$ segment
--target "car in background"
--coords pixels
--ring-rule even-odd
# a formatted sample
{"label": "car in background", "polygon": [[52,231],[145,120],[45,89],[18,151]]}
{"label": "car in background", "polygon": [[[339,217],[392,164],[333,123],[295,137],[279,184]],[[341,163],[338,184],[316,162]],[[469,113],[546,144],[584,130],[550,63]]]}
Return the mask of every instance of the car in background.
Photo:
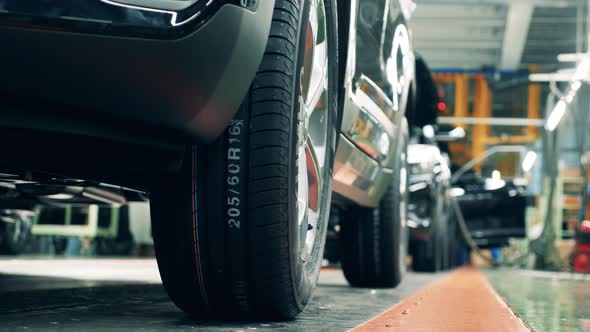
{"label": "car in background", "polygon": [[456,128],[448,132],[444,132],[432,126],[427,125],[422,130],[419,136],[415,137],[409,147],[409,208],[408,227],[410,231],[410,253],[412,257],[412,267],[414,271],[427,272],[432,272],[455,267],[458,263],[463,241],[457,219],[452,204],[450,159],[447,153],[441,151],[438,141],[455,141],[465,137],[465,132],[460,128]]}
{"label": "car in background", "polygon": [[422,57],[416,56],[416,107],[409,118],[412,129],[412,136],[408,150],[408,159],[409,181],[408,190],[409,202],[408,227],[410,231],[409,252],[412,257],[412,268],[416,271],[438,271],[454,266],[457,260],[460,243],[456,221],[453,214],[449,194],[451,174],[449,156],[441,151],[438,140],[451,141],[462,139],[466,133],[459,128],[446,133],[442,132],[437,125],[438,110],[437,106],[439,99],[437,88],[427,64]]}
{"label": "car in background", "polygon": [[348,211],[340,216],[342,233],[348,248],[342,255],[343,269],[351,284],[362,286],[393,286],[399,283],[405,270],[406,158],[408,132],[405,114],[413,105],[414,58],[407,23],[416,5],[410,0],[387,1],[379,0],[352,1],[320,0],[293,1],[285,0],[245,1],[221,0],[77,0],[0,0],[0,37],[8,47],[0,53],[0,61],[11,65],[0,68],[2,150],[0,183],[16,180],[15,190],[46,201],[66,203],[81,199],[113,205],[125,204],[131,196],[149,198],[155,249],[162,281],[172,300],[183,310],[197,316],[216,315],[233,318],[245,315],[281,319],[293,318],[307,305],[315,288],[320,267],[333,188],[338,206]]}
{"label": "car in background", "polygon": [[338,255],[344,275],[351,285],[363,287],[394,287],[400,283],[406,271],[407,243],[407,147],[409,140],[409,129],[406,117],[415,106],[414,57],[408,21],[415,7],[412,1],[392,1],[369,0],[356,2],[356,8],[351,9],[356,18],[351,21],[350,28],[356,34],[348,36],[348,60],[356,60],[347,69],[344,81],[342,130],[334,164],[334,196],[330,218],[330,235],[328,245],[337,241]]}
{"label": "car in background", "polygon": [[527,189],[528,182],[524,177],[523,168],[529,171],[534,161],[525,162],[527,154],[531,155],[524,146],[494,146],[487,150],[485,154],[470,161],[454,173],[451,180],[453,188],[453,196],[457,201],[470,234],[475,244],[482,248],[490,248],[508,246],[510,238],[524,238],[526,234],[526,208],[533,203],[534,196]]}

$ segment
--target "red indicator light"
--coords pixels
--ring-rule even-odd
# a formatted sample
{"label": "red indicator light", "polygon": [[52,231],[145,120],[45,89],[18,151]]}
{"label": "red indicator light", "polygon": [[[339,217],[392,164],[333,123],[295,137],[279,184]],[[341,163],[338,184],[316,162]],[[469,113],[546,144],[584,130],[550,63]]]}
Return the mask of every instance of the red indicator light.
{"label": "red indicator light", "polygon": [[443,111],[446,110],[447,106],[444,102],[438,102],[437,104],[437,108],[439,111]]}

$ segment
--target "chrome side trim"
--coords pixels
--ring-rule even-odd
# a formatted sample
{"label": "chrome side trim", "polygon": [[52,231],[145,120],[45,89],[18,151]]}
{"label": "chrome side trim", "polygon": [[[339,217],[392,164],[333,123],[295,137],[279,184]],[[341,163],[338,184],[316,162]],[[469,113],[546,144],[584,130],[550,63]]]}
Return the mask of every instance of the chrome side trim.
{"label": "chrome side trim", "polygon": [[188,35],[195,31],[205,23],[222,7],[226,5],[237,6],[255,12],[259,4],[255,6],[236,0],[86,0],[66,1],[62,0],[0,0],[0,25],[8,26],[25,27],[39,30],[60,31],[106,35],[127,36],[138,38],[143,37],[158,39],[179,39]]}
{"label": "chrome side trim", "polygon": [[181,11],[188,8],[201,0],[140,0],[113,0],[109,1],[101,0],[99,1],[105,2],[109,2],[116,3],[119,5],[125,5],[127,6],[141,8],[141,9],[145,8],[153,10],[172,11],[176,12]]}
{"label": "chrome side trim", "polygon": [[333,178],[333,191],[361,205],[369,207],[377,207],[383,194],[391,182],[393,173],[391,169],[382,166],[368,155],[358,149],[353,142],[345,136],[341,134],[340,139],[335,158]]}
{"label": "chrome side trim", "polygon": [[[182,19],[178,19],[178,14],[179,9],[173,10],[168,10],[137,5],[125,3],[118,1],[104,0],[100,0],[101,2],[115,6],[123,7],[129,9],[134,9],[142,11],[147,11],[156,13],[169,14],[170,16],[170,25],[174,27],[182,25],[189,22],[202,14],[202,10],[209,6],[212,2],[210,1],[205,3],[205,6],[206,7],[192,14],[186,18]],[[195,3],[197,1],[192,1],[191,5]],[[185,9],[189,6],[182,8],[181,6],[180,9]]]}
{"label": "chrome side trim", "polygon": [[342,132],[360,149],[380,163],[384,167],[391,168],[395,160],[400,121],[403,117],[402,112],[396,112],[393,108],[390,100],[378,86],[365,76],[361,76],[354,92],[348,89],[344,102],[344,109],[342,127]]}

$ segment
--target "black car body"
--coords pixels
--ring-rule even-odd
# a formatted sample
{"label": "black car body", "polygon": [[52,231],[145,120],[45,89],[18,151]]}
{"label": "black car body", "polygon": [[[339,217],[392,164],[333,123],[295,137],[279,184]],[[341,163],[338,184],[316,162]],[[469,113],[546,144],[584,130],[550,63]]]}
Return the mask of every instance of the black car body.
{"label": "black car body", "polygon": [[526,185],[522,184],[518,185],[512,180],[504,180],[496,185],[492,185],[479,175],[471,172],[462,175],[454,185],[462,190],[461,195],[455,195],[472,238],[479,247],[488,248],[508,246],[510,238],[524,238],[526,234],[526,210],[533,197],[527,190]]}
{"label": "black car body", "polygon": [[[509,238],[526,238],[526,212],[528,206],[534,205],[534,195],[527,190],[528,182],[524,175],[523,165],[526,155],[531,153],[524,147],[516,145],[498,145],[488,149],[485,154],[470,161],[454,173],[452,178],[453,194],[459,205],[467,227],[475,243],[482,248],[489,248],[507,246]],[[496,168],[503,165],[506,170],[503,175]]]}
{"label": "black car body", "polygon": [[[4,45],[0,60],[5,64],[0,71],[0,91],[3,100],[0,121],[4,138],[0,144],[8,149],[7,153],[16,157],[1,161],[4,169],[35,169],[67,175],[72,178],[95,179],[146,190],[145,175],[179,169],[187,141],[210,141],[222,132],[236,112],[259,66],[269,33],[274,1],[257,1],[255,7],[249,8],[250,1],[214,1],[208,6],[209,1],[145,1],[139,0],[105,1],[83,0],[70,1],[50,0],[24,1],[2,0],[0,4],[0,37]],[[85,163],[84,171],[80,171],[79,163]]]}
{"label": "black car body", "polygon": [[[274,1],[214,1],[78,0],[74,1],[46,0],[31,1],[3,0],[0,4],[0,38],[6,46],[2,53],[3,68],[1,72],[0,91],[17,103],[20,110],[10,118],[15,124],[48,113],[47,108],[52,108],[51,115],[63,124],[62,131],[74,131],[83,123],[90,127],[87,131],[108,131],[112,137],[123,136],[130,140],[142,138],[142,134],[157,139],[155,129],[172,131],[211,140],[221,132],[235,113],[258,68],[269,31]],[[38,120],[37,129],[55,129],[48,124]],[[6,125],[9,115],[4,111],[0,120]],[[94,118],[104,119],[102,123],[88,121]]]}

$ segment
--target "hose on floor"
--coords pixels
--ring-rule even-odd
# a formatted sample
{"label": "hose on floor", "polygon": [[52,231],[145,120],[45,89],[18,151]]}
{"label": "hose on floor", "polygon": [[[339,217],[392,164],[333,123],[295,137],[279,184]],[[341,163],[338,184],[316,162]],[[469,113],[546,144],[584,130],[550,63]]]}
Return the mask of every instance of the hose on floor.
{"label": "hose on floor", "polygon": [[474,252],[482,259],[487,262],[491,264],[492,267],[511,266],[522,259],[528,256],[529,254],[528,252],[518,257],[513,259],[512,262],[504,262],[502,263],[494,261],[491,257],[484,255],[480,247],[475,243],[466,223],[462,212],[456,197],[451,196],[450,198],[452,206],[456,216],[462,236],[466,243],[469,248]]}
{"label": "hose on floor", "polygon": [[483,253],[479,247],[472,238],[457,200],[456,197],[451,196],[450,198],[459,226],[462,235],[468,247],[474,252],[481,258],[485,261],[489,263],[494,267],[499,266],[499,263],[494,261],[493,259],[483,254]]}

